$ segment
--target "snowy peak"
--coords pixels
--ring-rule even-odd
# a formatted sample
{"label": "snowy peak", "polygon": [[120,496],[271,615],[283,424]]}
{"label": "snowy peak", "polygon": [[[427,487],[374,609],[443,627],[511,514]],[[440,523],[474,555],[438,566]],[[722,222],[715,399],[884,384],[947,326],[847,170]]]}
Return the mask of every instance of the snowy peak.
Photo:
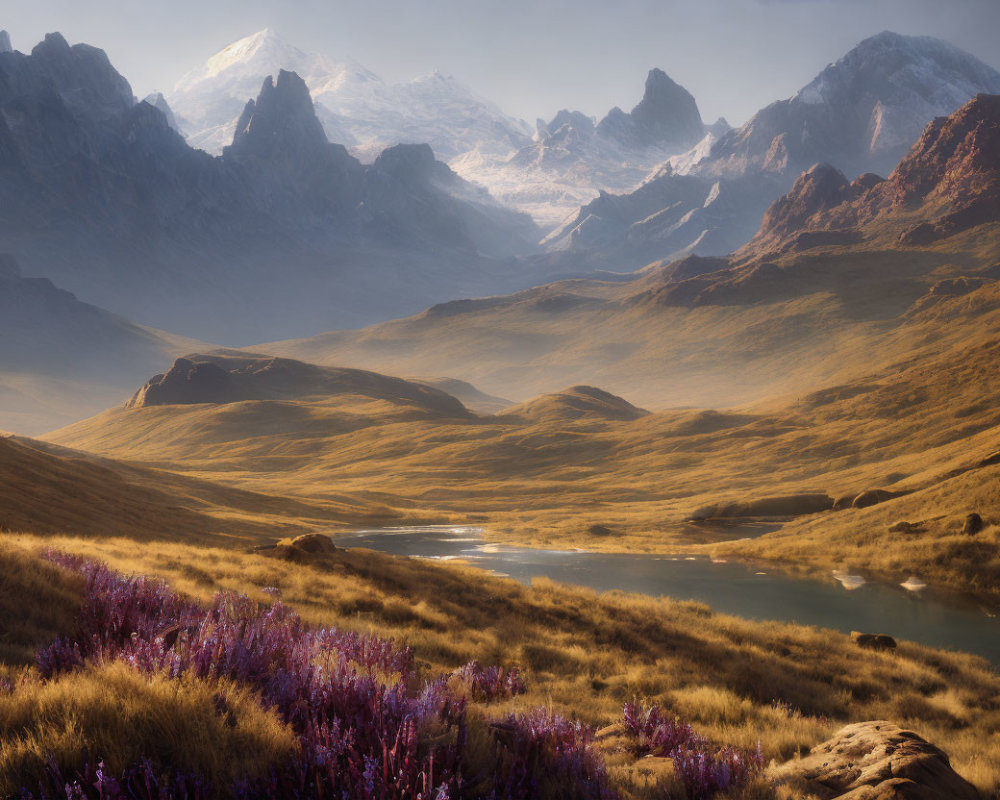
{"label": "snowy peak", "polygon": [[11,40],[9,34],[6,30],[0,30],[0,53],[4,53],[13,52]]}
{"label": "snowy peak", "polygon": [[862,42],[836,62],[829,66],[792,98],[792,102],[809,105],[820,104],[849,112],[864,129],[860,133],[869,152],[876,156],[883,153],[898,156],[917,138],[924,124],[933,117],[949,114],[980,92],[1000,93],[1000,73],[965,51],[937,38],[907,36],[885,31]]}
{"label": "snowy peak", "polygon": [[260,79],[269,74],[276,74],[282,69],[295,72],[307,80],[320,77],[343,79],[349,74],[356,73],[364,80],[378,80],[377,76],[355,64],[338,62],[316,55],[307,53],[283,41],[271,29],[266,29],[230,44],[214,55],[201,67],[185,74],[175,87],[174,93],[181,95],[198,89],[199,85],[220,80],[241,82],[252,76]]}
{"label": "snowy peak", "polygon": [[724,136],[712,150],[712,162],[700,169],[719,175],[744,175],[762,170],[790,177],[817,161],[828,161],[848,174],[872,171],[884,174],[892,170],[932,118],[951,114],[978,93],[1000,93],[1000,73],[971,55],[943,41],[929,37],[916,37],[884,32],[862,42],[826,69],[788,100],[779,101],[758,112],[745,126]]}
{"label": "snowy peak", "polygon": [[399,85],[386,85],[379,76],[356,63],[305,52],[284,42],[272,31],[266,29],[226,46],[200,67],[183,76],[168,99],[191,145],[216,153],[232,140],[237,121],[248,99],[255,95],[265,77],[283,69],[300,75],[308,87],[329,140],[354,147],[356,153],[372,158],[385,148],[401,142],[428,142],[438,156],[448,159],[473,151],[508,156],[530,139],[530,128],[522,121],[511,118],[453,78],[436,71]]}

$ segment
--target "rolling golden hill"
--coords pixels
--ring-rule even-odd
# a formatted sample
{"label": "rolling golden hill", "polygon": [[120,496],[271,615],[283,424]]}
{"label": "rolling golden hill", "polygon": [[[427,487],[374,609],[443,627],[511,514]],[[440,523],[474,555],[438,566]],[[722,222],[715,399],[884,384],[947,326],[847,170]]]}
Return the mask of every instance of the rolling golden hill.
{"label": "rolling golden hill", "polygon": [[356,498],[332,495],[318,504],[231,488],[221,483],[131,465],[41,441],[18,437],[5,437],[0,440],[0,530],[84,536],[125,536],[138,540],[198,541],[243,546],[271,541],[277,536],[299,533],[319,525],[324,526],[379,522],[394,518],[391,510],[380,504]]}
{"label": "rolling golden hill", "polygon": [[[116,409],[51,434],[53,442],[211,479],[250,491],[326,502],[342,493],[391,506],[400,513],[435,519],[489,519],[498,535],[534,543],[572,543],[594,548],[660,550],[695,544],[796,562],[822,569],[848,562],[896,577],[914,572],[995,596],[1000,565],[991,490],[1000,442],[1000,372],[996,340],[1000,325],[1000,216],[989,197],[1000,181],[992,156],[998,151],[999,103],[981,96],[948,119],[935,122],[887,181],[868,175],[851,184],[828,168],[811,170],[769,212],[756,241],[727,260],[692,259],[648,268],[624,283],[570,281],[514,295],[438,305],[419,316],[374,328],[261,347],[268,352],[470,379],[489,392],[523,400],[539,388],[546,393],[490,416],[471,413],[453,398],[413,382],[268,356],[232,353],[191,356],[141,390],[131,407]],[[685,521],[749,508],[795,515],[850,501],[870,489],[885,502],[875,507],[813,513],[751,543],[718,544],[729,533]],[[974,540],[952,539],[968,513],[984,515],[987,524]],[[888,528],[909,521],[905,535]],[[614,535],[593,537],[594,525]]]}

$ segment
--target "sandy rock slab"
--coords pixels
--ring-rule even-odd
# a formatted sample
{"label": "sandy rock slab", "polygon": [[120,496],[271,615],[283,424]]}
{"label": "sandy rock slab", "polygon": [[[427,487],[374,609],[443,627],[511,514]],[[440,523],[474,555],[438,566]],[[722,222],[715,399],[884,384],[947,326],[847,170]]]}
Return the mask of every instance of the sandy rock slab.
{"label": "sandy rock slab", "polygon": [[870,721],[845,726],[831,739],[813,748],[808,755],[777,767],[772,776],[776,782],[802,794],[826,800],[973,800],[982,800],[977,790],[953,770],[946,754],[914,732],[885,721]]}

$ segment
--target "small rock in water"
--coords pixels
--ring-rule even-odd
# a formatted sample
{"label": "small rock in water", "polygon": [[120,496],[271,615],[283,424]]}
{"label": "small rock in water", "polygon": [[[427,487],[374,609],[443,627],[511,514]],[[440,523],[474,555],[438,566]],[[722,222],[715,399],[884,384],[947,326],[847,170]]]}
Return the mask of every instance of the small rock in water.
{"label": "small rock in water", "polygon": [[847,590],[854,590],[866,584],[865,578],[859,575],[854,575],[844,571],[838,570],[834,570],[832,574],[835,579]]}
{"label": "small rock in water", "polygon": [[900,584],[901,586],[909,591],[917,592],[927,587],[927,584],[917,577],[915,576],[910,576],[906,581]]}

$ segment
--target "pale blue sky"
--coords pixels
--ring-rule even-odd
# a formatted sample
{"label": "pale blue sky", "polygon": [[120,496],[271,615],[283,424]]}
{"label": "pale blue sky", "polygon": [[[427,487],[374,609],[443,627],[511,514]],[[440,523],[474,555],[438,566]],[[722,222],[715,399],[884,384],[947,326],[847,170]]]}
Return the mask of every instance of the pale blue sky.
{"label": "pale blue sky", "polygon": [[458,78],[511,113],[532,121],[568,106],[598,116],[615,104],[628,108],[638,100],[646,70],[660,66],[694,94],[706,120],[722,115],[739,124],[765,103],[790,95],[830,61],[867,36],[885,29],[944,37],[1000,69],[1000,0],[544,0],[156,0],[0,0],[0,27],[9,29],[15,48],[27,51],[47,32],[59,29],[71,42],[84,41],[104,48],[140,96],[154,89],[168,89],[180,75],[232,41],[267,26],[305,50],[353,58],[389,80],[402,80],[437,68]]}

